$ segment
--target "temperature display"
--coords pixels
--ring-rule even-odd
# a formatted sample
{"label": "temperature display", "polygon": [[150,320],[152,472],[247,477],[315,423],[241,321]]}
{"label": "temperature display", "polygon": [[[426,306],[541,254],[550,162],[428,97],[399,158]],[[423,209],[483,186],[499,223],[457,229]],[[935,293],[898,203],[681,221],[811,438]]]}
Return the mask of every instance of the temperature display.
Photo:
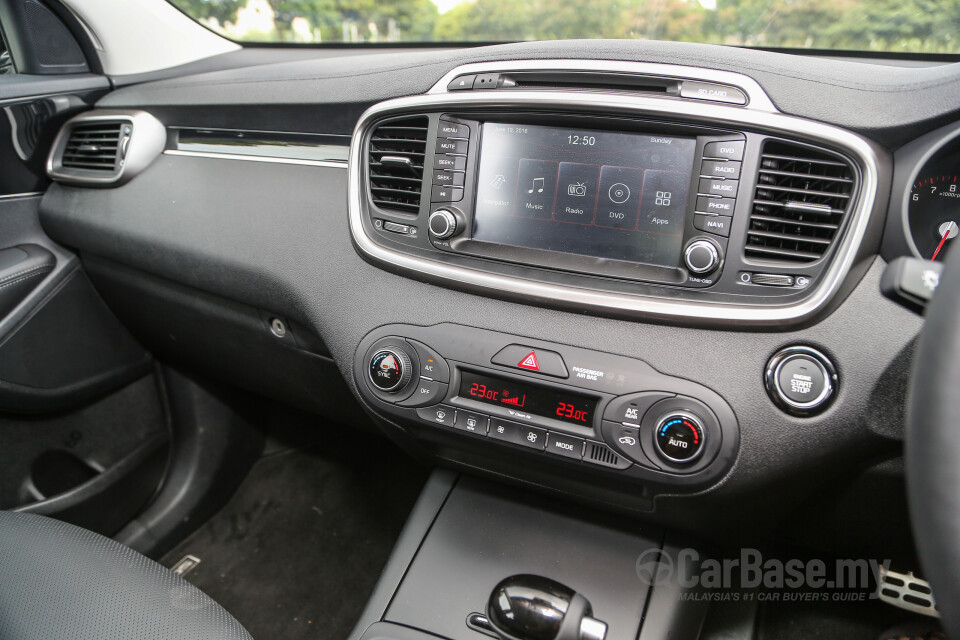
{"label": "temperature display", "polygon": [[597,403],[595,399],[573,393],[532,385],[465,371],[461,373],[460,396],[488,404],[515,409],[520,412],[581,425],[591,425],[594,411]]}

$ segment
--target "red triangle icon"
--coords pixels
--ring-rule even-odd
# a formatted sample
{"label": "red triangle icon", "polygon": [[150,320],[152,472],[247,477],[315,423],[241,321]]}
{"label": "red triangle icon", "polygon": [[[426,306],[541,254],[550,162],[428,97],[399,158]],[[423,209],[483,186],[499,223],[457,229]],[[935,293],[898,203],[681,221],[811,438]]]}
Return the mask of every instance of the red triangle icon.
{"label": "red triangle icon", "polygon": [[517,365],[517,367],[534,371],[539,371],[540,369],[536,356],[535,351],[531,351],[528,355],[523,358]]}

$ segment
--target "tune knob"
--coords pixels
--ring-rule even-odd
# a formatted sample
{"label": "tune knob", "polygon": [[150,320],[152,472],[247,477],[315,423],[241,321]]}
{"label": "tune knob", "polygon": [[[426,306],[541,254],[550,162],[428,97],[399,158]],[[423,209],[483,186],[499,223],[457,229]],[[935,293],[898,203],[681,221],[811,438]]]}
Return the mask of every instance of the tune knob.
{"label": "tune knob", "polygon": [[447,209],[438,209],[430,215],[428,222],[430,232],[436,239],[446,239],[451,237],[456,234],[458,227],[457,219],[453,212]]}
{"label": "tune knob", "polygon": [[716,245],[711,241],[704,239],[700,239],[694,241],[689,244],[684,254],[684,261],[687,267],[692,273],[699,274],[709,273],[717,268],[720,262],[720,252]]}
{"label": "tune knob", "polygon": [[403,389],[412,377],[412,365],[411,358],[400,348],[390,346],[377,351],[372,357],[369,364],[369,372],[370,380],[377,389],[384,392],[395,392]]}

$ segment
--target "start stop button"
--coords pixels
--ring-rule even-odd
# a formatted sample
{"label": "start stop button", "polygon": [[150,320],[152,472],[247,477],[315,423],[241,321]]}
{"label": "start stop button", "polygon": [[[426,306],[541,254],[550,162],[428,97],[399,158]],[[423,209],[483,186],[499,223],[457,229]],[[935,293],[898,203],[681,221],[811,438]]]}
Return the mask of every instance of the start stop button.
{"label": "start stop button", "polygon": [[832,398],[836,390],[838,380],[835,368],[825,355],[812,348],[798,346],[781,350],[773,356],[766,367],[765,382],[767,390],[774,402],[783,409],[796,415],[810,415],[824,409]]}

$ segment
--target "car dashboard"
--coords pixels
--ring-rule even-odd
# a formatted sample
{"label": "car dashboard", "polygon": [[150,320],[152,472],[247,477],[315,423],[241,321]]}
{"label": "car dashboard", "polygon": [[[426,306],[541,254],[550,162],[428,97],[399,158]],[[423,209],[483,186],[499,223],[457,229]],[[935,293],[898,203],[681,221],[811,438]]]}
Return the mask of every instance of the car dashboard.
{"label": "car dashboard", "polygon": [[[942,259],[957,228],[957,72],[952,64],[914,68],[699,45],[573,41],[297,60],[123,86],[65,124],[46,167],[55,181],[40,204],[43,227],[56,241],[77,250],[96,289],[125,326],[158,357],[356,426],[370,421],[404,449],[435,464],[632,514],[659,524],[723,536],[763,535],[817,495],[829,505],[797,527],[815,529],[826,518],[881,524],[886,516],[873,508],[845,514],[837,505],[869,503],[873,484],[853,479],[887,474],[902,454],[904,400],[914,342],[923,320],[880,295],[885,264],[902,256]],[[105,122],[115,127],[128,159],[105,170],[75,161],[83,133]]]}

